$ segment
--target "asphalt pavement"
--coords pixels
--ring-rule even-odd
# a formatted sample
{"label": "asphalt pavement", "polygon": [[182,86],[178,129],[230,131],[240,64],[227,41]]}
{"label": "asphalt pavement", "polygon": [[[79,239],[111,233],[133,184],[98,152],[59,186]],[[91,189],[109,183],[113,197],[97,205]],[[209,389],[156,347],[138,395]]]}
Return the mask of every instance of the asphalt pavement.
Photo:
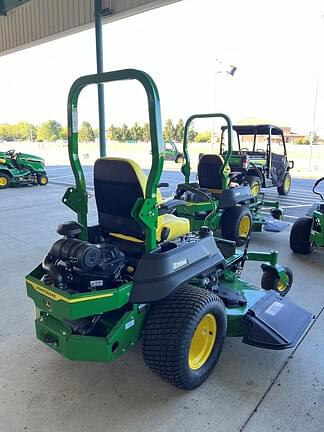
{"label": "asphalt pavement", "polygon": [[[288,195],[284,196],[279,195],[275,187],[262,190],[265,200],[279,201],[285,215],[285,220],[292,223],[298,218],[302,216],[309,210],[313,203],[319,200],[319,197],[313,194],[312,189],[315,179],[293,178],[291,189]],[[74,178],[70,166],[48,166],[47,170],[50,182],[54,184],[69,185],[74,184]],[[169,187],[164,188],[161,190],[164,197],[170,197],[175,190],[177,185],[184,181],[183,176],[180,171],[168,170],[164,170],[161,178],[161,182],[169,183]],[[93,166],[87,165],[83,167],[88,187],[93,189]],[[317,190],[324,192],[324,181]],[[194,181],[196,173],[192,173],[192,180]]]}

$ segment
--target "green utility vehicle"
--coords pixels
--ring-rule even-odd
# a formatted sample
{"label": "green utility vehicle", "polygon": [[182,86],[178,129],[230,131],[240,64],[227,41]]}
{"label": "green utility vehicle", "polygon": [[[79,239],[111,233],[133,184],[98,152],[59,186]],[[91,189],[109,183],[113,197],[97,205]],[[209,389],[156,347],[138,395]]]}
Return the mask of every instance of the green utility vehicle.
{"label": "green utility vehicle", "polygon": [[[68,99],[68,144],[70,161],[75,179],[75,187],[68,187],[62,202],[76,213],[78,221],[61,224],[57,231],[62,237],[53,244],[43,261],[26,278],[27,292],[36,305],[36,336],[49,347],[69,359],[111,362],[120,357],[142,338],[143,353],[146,364],[160,377],[181,388],[193,389],[206,380],[217,363],[226,336],[240,336],[246,344],[278,350],[292,347],[299,341],[311,320],[311,314],[284,297],[292,283],[291,271],[277,263],[277,252],[261,253],[236,250],[233,242],[216,239],[206,226],[195,233],[189,232],[189,221],[169,214],[159,215],[160,196],[158,185],[163,167],[164,153],[158,91],[151,77],[142,71],[129,69],[86,76],[77,79],[71,87]],[[97,160],[94,167],[94,183],[99,225],[87,226],[88,198],[85,180],[78,153],[77,107],[79,94],[88,84],[135,79],[142,84],[147,94],[152,152],[152,163],[148,178],[134,161],[121,158],[102,158]],[[240,276],[244,263],[249,260],[262,262],[264,289],[259,289],[242,280]]]}
{"label": "green utility vehicle", "polygon": [[5,152],[0,152],[0,189],[4,189],[12,185],[23,184],[37,184],[44,186],[49,182],[46,173],[44,159],[33,155],[17,152],[14,150],[10,150]]}
{"label": "green utility vehicle", "polygon": [[182,164],[184,160],[183,153],[179,152],[175,142],[173,141],[166,141],[165,144],[165,160],[169,160],[173,161],[177,163],[181,163]]}
{"label": "green utility vehicle", "polygon": [[[288,161],[285,139],[282,129],[276,126],[259,124],[260,125],[234,125],[233,129],[236,134],[237,142],[237,150],[233,150],[228,162],[236,182],[242,184],[246,181],[250,184],[252,192],[255,196],[259,193],[262,187],[277,187],[279,195],[287,195],[291,187],[291,180],[290,171],[294,166],[294,161]],[[225,139],[225,134],[227,127],[223,125],[220,144],[220,154],[224,156],[227,154]],[[276,146],[276,152],[273,151]]]}
{"label": "green utility vehicle", "polygon": [[324,176],[316,181],[312,189],[313,193],[320,196],[322,202],[315,202],[305,217],[302,217],[296,220],[292,227],[290,235],[290,247],[294,252],[302,254],[308,254],[312,252],[315,247],[324,247],[324,202],[323,191],[322,193],[315,190],[324,179]]}
{"label": "green utility vehicle", "polygon": [[[183,146],[183,151],[185,159],[182,169],[185,182],[178,185],[174,199],[164,203],[162,207],[165,212],[175,211],[178,216],[189,218],[192,231],[198,230],[201,226],[206,225],[213,231],[220,229],[223,238],[234,241],[239,245],[243,245],[252,231],[259,232],[263,230],[278,232],[289,226],[283,220],[283,212],[278,202],[265,201],[262,194],[254,197],[249,185],[238,185],[232,175],[229,163],[232,153],[232,124],[230,119],[227,115],[219,113],[212,114],[195,114],[189,117],[185,124]],[[227,124],[226,128],[227,134],[228,150],[224,157],[216,154],[200,154],[197,172],[198,181],[191,182],[191,170],[188,146],[190,126],[193,120],[199,118],[223,118]],[[266,207],[271,209],[268,218],[260,212]]]}

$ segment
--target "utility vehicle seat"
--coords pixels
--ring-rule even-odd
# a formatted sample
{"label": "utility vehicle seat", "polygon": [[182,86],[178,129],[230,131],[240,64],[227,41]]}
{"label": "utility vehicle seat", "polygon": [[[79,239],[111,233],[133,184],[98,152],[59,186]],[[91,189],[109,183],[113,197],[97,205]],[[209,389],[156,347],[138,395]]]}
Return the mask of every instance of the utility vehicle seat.
{"label": "utility vehicle seat", "polygon": [[[96,201],[98,212],[99,225],[105,232],[115,238],[134,243],[131,247],[134,248],[135,244],[144,244],[144,231],[143,226],[132,218],[131,212],[137,198],[144,198],[147,178],[143,171],[136,162],[128,159],[120,158],[100,158],[95,162],[94,169],[94,184]],[[177,217],[171,214],[158,215],[157,241],[161,241],[161,234],[164,227],[169,228],[169,233],[167,239],[171,240],[187,233],[190,231],[190,225],[188,219]],[[157,192],[157,199],[158,203],[162,203],[162,197],[159,189]]]}

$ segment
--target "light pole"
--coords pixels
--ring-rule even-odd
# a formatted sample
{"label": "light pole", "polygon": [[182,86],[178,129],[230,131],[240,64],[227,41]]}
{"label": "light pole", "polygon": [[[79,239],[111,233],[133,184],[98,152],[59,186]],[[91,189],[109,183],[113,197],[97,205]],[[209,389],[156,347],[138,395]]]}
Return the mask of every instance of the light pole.
{"label": "light pole", "polygon": [[319,79],[319,71],[318,69],[317,75],[315,91],[314,105],[313,118],[312,128],[310,136],[310,149],[309,166],[309,170],[311,173],[312,169],[312,160],[313,146],[314,136],[316,135],[315,131],[316,121],[317,99],[318,99]]}
{"label": "light pole", "polygon": [[[309,166],[309,170],[311,173],[312,169],[312,162],[313,146],[314,138],[316,135],[316,114],[317,106],[318,94],[320,78],[321,64],[320,62],[317,69],[317,75],[315,89],[314,106],[313,113],[313,117],[312,128],[310,136],[310,145]],[[319,38],[321,41],[323,34],[323,28],[322,23],[323,25],[324,14],[322,14],[321,17],[321,22],[319,28]]]}
{"label": "light pole", "polygon": [[[233,65],[226,64],[222,61],[218,59],[216,59],[217,66],[215,74],[215,84],[214,95],[212,111],[219,111],[216,109],[216,105],[217,83],[217,75],[222,74],[228,74],[232,76],[233,77],[237,69],[237,67]],[[213,119],[212,130],[211,142],[212,146],[212,152],[214,152],[214,147],[216,143],[215,123],[215,119]]]}

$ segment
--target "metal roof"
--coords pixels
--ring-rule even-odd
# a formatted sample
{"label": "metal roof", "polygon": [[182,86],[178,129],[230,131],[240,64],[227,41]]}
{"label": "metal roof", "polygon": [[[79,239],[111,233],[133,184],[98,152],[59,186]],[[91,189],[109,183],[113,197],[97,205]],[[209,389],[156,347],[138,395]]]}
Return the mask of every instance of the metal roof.
{"label": "metal roof", "polygon": [[[22,49],[26,48],[61,37],[90,28],[94,26],[94,0],[0,0],[0,56]],[[167,5],[182,0],[102,0],[103,18],[104,23],[116,20],[155,8]]]}
{"label": "metal roof", "polygon": [[[237,132],[238,134],[243,135],[255,135],[253,134],[262,135],[267,135],[271,132],[272,135],[279,135],[283,134],[283,130],[280,127],[269,124],[260,124],[258,125],[233,125],[233,130]],[[222,126],[222,130],[226,130],[228,126]]]}

